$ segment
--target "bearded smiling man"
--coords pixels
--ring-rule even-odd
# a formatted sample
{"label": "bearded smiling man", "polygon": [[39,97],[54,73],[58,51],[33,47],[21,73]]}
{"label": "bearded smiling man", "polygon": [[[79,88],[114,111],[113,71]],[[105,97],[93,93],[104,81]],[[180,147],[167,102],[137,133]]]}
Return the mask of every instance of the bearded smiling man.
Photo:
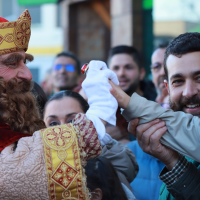
{"label": "bearded smiling man", "polygon": [[[61,199],[61,196],[76,199],[85,199],[89,200],[89,192],[86,187],[87,183],[84,174],[83,168],[87,160],[83,161],[83,157],[77,154],[74,150],[82,148],[80,142],[73,139],[69,145],[69,138],[77,138],[78,132],[71,128],[71,125],[64,125],[63,127],[55,128],[45,129],[45,124],[40,118],[35,99],[30,91],[32,75],[26,64],[27,61],[33,61],[33,56],[24,52],[27,52],[31,31],[31,17],[27,9],[16,21],[9,22],[5,19],[0,17],[0,199],[32,200],[39,199]],[[92,147],[90,141],[87,145],[84,137],[91,137],[98,142],[93,142],[97,148],[95,151],[94,157],[98,156],[101,152],[101,146],[96,130],[92,124],[90,124],[91,130],[88,134],[83,131],[84,135],[82,139],[90,152]],[[67,169],[71,173],[72,169],[69,164],[70,162],[73,166],[73,173],[78,175],[68,180],[63,179],[63,186],[61,181],[57,185],[58,180],[52,180],[53,173],[57,173],[57,168]],[[54,152],[52,152],[52,143],[58,145],[57,148],[66,155],[69,154],[71,158],[65,158],[68,156],[59,156],[54,145]],[[80,121],[85,126],[89,121],[85,118],[83,123],[83,118],[79,115]],[[72,126],[76,126],[82,128],[80,124],[74,118]],[[63,143],[56,143],[60,136],[66,139]],[[68,134],[67,140],[64,134],[67,128]],[[69,152],[62,144],[68,144]],[[83,149],[81,150],[87,157],[87,152]],[[65,189],[70,193],[66,194]],[[66,182],[69,183],[66,188]],[[75,167],[73,163],[77,163]]]}
{"label": "bearded smiling man", "polygon": [[[92,112],[89,116],[83,112],[77,114],[73,119],[71,123],[67,123],[59,126],[46,128],[44,122],[40,119],[35,99],[30,92],[32,75],[26,65],[26,61],[32,61],[34,57],[26,53],[31,33],[31,18],[27,9],[16,21],[9,22],[5,19],[0,17],[0,199],[30,200],[67,199],[88,200],[95,199],[97,192],[90,193],[87,187],[87,181],[84,169],[88,159],[94,158],[100,155],[103,146],[109,145],[109,155],[113,161],[113,156],[119,160],[119,152],[121,155],[122,159],[129,159],[129,166],[132,166],[131,181],[137,173],[138,167],[134,157],[129,151],[125,149],[113,144],[113,154],[111,152],[112,138],[106,133],[104,124],[108,122],[112,124],[116,123],[115,115],[117,107],[117,103],[110,93],[108,88],[105,90],[96,86],[100,92],[96,93],[89,92],[91,85],[86,83],[85,91],[90,94],[89,103],[91,98],[98,99],[91,104],[87,112]],[[114,73],[110,71],[107,78],[118,81]],[[96,83],[102,84],[108,79],[95,80],[93,91]],[[107,111],[107,108],[113,108],[108,112],[103,112],[103,116],[97,116],[103,109]],[[103,99],[97,96],[103,92]],[[100,65],[105,65],[101,61]],[[128,170],[124,170],[126,175]],[[96,65],[94,61],[94,70]],[[91,116],[91,120],[87,119]],[[66,68],[66,65],[61,66]]]}
{"label": "bearded smiling man", "polygon": [[[197,52],[189,53],[182,56],[181,59],[178,59],[174,56],[169,57],[168,61],[167,59],[167,64],[170,66],[166,72],[169,78],[168,79],[170,84],[166,83],[165,83],[168,89],[169,94],[170,106],[172,110],[177,111],[183,111],[183,112],[192,114],[192,115],[200,117],[200,69],[199,65],[200,61],[200,54],[197,50]],[[181,69],[180,69],[175,66],[181,66]]]}
{"label": "bearded smiling man", "polygon": [[[18,131],[25,134],[32,135],[34,131],[38,130],[45,127],[44,123],[39,117],[39,113],[35,104],[35,100],[30,91],[31,87],[32,74],[26,65],[27,61],[33,61],[33,56],[24,52],[27,50],[30,36],[30,29],[29,25],[30,21],[30,15],[26,10],[21,17],[21,21],[18,19],[19,23],[18,27],[20,27],[20,22],[24,21],[25,26],[26,24],[26,34],[24,38],[25,44],[20,39],[16,42],[18,46],[14,43],[6,43],[10,39],[4,37],[2,42],[0,46],[0,105],[1,114],[0,115],[1,121],[9,125],[12,130]],[[4,22],[9,22],[1,17],[0,22],[0,28],[4,26]],[[6,33],[6,29],[1,29],[0,35]],[[12,48],[5,49],[6,45]],[[10,26],[12,25],[10,22]]]}
{"label": "bearded smiling man", "polygon": [[[115,95],[118,100],[118,103],[125,109],[122,114],[129,121],[134,118],[140,117],[140,125],[138,126],[139,119],[132,120],[129,125],[129,131],[136,136],[139,144],[143,151],[157,158],[165,164],[164,168],[161,172],[159,178],[166,184],[161,187],[160,194],[160,199],[163,200],[180,199],[187,200],[200,199],[200,145],[199,141],[200,111],[200,33],[185,33],[174,39],[168,46],[165,53],[164,66],[166,76],[165,85],[169,94],[171,107],[175,112],[163,108],[153,102],[147,101],[134,94],[130,97],[122,98],[122,95],[117,97],[117,92]],[[185,158],[182,154],[191,158]],[[155,118],[160,118],[160,120]]]}

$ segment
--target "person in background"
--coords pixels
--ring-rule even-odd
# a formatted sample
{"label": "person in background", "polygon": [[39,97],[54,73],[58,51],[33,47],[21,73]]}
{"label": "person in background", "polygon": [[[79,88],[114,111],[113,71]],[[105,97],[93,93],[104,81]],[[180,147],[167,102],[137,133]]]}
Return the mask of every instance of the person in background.
{"label": "person in background", "polygon": [[[148,101],[135,94],[133,94],[131,98],[127,95],[117,86],[121,94],[118,97],[118,103],[125,109],[122,113],[125,118],[130,122],[129,127],[129,131],[136,136],[139,144],[143,151],[161,160],[165,165],[164,169],[161,172],[159,177],[164,183],[160,191],[160,200],[169,200],[180,199],[187,200],[200,199],[200,159],[199,155],[200,149],[199,141],[200,111],[200,57],[200,33],[193,32],[191,33],[184,33],[175,38],[168,46],[165,53],[164,66],[166,76],[165,85],[168,91],[169,95],[171,109],[165,109],[153,102]],[[117,98],[116,94],[112,89],[112,93]],[[114,83],[112,87],[116,87]],[[126,97],[127,101],[122,96]],[[160,118],[160,120],[155,118]]]}
{"label": "person in background", "polygon": [[[133,47],[131,46],[121,45],[119,46],[113,47],[110,51],[108,59],[108,66],[111,70],[115,72],[118,78],[120,86],[122,89],[124,91],[130,96],[135,92],[149,100],[155,100],[156,96],[156,93],[155,88],[152,82],[150,81],[145,81],[143,80],[145,76],[145,70],[142,66],[142,59],[140,53]],[[117,123],[116,127],[107,127],[107,132],[115,139],[124,143],[128,143],[130,140],[134,140],[135,139],[132,135],[128,133],[127,128],[128,124],[126,120],[124,119],[120,113],[120,109],[118,107],[117,114]]]}
{"label": "person in background", "polygon": [[49,98],[53,91],[53,87],[52,76],[52,69],[48,69],[50,70],[46,70],[48,71],[46,72],[44,80],[40,83],[42,84],[40,84],[47,97],[48,98]]}
{"label": "person in background", "polygon": [[[89,105],[85,99],[79,94],[75,92],[71,91],[60,91],[52,96],[48,101],[45,106],[44,113],[44,122],[47,127],[56,126],[73,122],[74,117],[79,113],[86,114],[89,108]],[[102,147],[102,152],[101,156],[103,156],[110,160],[113,164],[115,168],[120,180],[127,192],[125,193],[131,192],[130,182],[133,180],[138,172],[138,166],[136,162],[134,154],[127,148],[127,146],[115,140],[110,140],[112,141]]]}
{"label": "person in background", "polygon": [[46,95],[40,86],[35,82],[33,82],[33,89],[32,87],[31,92],[34,96],[36,100],[36,102],[40,115],[41,119],[43,119],[43,113],[44,107],[47,101],[47,99]]}
{"label": "person in background", "polygon": [[76,56],[71,52],[62,52],[58,54],[55,59],[52,70],[53,88],[53,94],[58,92],[62,90],[71,90],[77,92],[81,89],[81,86],[79,84],[79,80],[81,73],[81,69],[80,62]]}
{"label": "person in background", "polygon": [[[138,174],[134,181],[130,184],[134,192],[135,191],[136,191],[135,195],[138,200],[146,200],[157,199],[159,198],[159,194],[160,188],[163,182],[159,179],[159,175],[160,171],[164,168],[164,164],[161,161],[154,157],[142,151],[141,147],[139,145],[137,140],[136,140],[127,144],[127,145],[132,151],[135,155],[140,169]],[[155,85],[157,93],[158,93],[156,100],[159,103],[164,107],[168,108],[170,104],[167,104],[168,100],[169,99],[167,90],[164,83],[165,76],[164,67],[164,54],[168,43],[163,43],[159,45],[157,49],[153,52],[151,62],[152,60],[151,68],[152,76],[154,85]],[[143,187],[141,188],[140,186],[142,183]],[[148,192],[143,193],[144,190]]]}
{"label": "person in background", "polygon": [[[12,22],[0,17],[0,32],[5,35],[5,40],[0,45],[0,120],[0,169],[0,187],[0,199],[50,199],[54,198],[59,199],[64,198],[89,199],[89,192],[86,187],[86,179],[83,168],[86,165],[87,159],[97,157],[101,152],[101,143],[106,144],[111,140],[110,136],[101,130],[97,134],[98,125],[104,128],[107,118],[109,123],[115,123],[114,118],[111,122],[109,117],[115,115],[117,108],[117,104],[104,115],[99,118],[97,115],[103,110],[107,109],[98,100],[100,96],[96,97],[99,107],[99,111],[92,115],[88,115],[89,120],[86,116],[79,114],[73,124],[66,124],[59,127],[45,129],[45,124],[39,117],[38,110],[33,96],[30,91],[32,75],[26,64],[26,60],[33,61],[33,56],[26,53],[31,33],[31,15],[26,9],[17,20]],[[91,108],[96,108],[96,102],[91,103],[88,112],[92,112]],[[107,76],[117,84],[117,78],[113,78],[114,73]],[[112,99],[109,93],[104,93],[103,100],[107,102],[107,96]],[[92,92],[89,91],[91,85],[86,83],[88,90],[86,89],[87,94]],[[108,106],[113,107],[113,103]],[[88,125],[89,129],[84,128]],[[93,92],[92,95],[97,95]]]}
{"label": "person in background", "polygon": [[[107,159],[101,156],[97,157],[98,158],[88,160],[88,162],[85,168],[85,172],[87,177],[87,186],[91,192],[92,196],[91,200],[128,200],[128,199],[125,193],[115,170],[111,162]],[[129,200],[133,200],[136,198],[132,198]]]}
{"label": "person in background", "polygon": [[152,80],[156,88],[157,94],[156,102],[160,103],[163,107],[169,108],[169,96],[166,88],[164,82],[165,78],[164,65],[164,55],[167,47],[169,43],[168,42],[164,42],[160,44],[159,44],[158,48],[153,52],[151,60],[152,64],[151,63]]}

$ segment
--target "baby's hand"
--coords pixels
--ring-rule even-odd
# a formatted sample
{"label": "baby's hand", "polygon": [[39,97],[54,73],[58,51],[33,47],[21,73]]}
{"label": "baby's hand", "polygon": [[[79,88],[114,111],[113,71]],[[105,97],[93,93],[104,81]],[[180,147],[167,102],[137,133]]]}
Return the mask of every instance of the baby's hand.
{"label": "baby's hand", "polygon": [[109,82],[112,87],[110,90],[111,94],[115,97],[118,103],[119,107],[123,108],[123,109],[127,108],[128,105],[130,100],[130,96],[127,95],[120,87],[121,86],[115,85],[110,79]]}

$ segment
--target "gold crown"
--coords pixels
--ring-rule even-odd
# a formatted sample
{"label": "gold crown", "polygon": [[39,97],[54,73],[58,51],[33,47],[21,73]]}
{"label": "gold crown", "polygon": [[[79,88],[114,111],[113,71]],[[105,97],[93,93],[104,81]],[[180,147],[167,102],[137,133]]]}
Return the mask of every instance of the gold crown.
{"label": "gold crown", "polygon": [[28,10],[25,10],[16,21],[0,23],[0,55],[1,55],[18,51],[22,50],[27,51],[28,47],[28,45],[31,33],[31,28],[30,30],[31,24],[31,18],[30,14]]}

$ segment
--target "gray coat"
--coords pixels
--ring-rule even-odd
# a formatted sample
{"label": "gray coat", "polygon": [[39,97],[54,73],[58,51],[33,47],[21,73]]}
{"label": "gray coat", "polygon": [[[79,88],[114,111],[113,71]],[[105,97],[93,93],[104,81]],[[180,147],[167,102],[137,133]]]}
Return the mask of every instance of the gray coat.
{"label": "gray coat", "polygon": [[134,179],[136,176],[139,170],[139,167],[136,160],[135,156],[131,150],[125,145],[113,139],[112,142],[111,142],[107,144],[102,147],[102,151],[101,156],[102,156],[110,160],[114,167],[116,171],[121,182],[122,183],[128,188],[132,191],[130,184]]}
{"label": "gray coat", "polygon": [[122,110],[122,115],[129,121],[134,118],[140,118],[140,124],[149,122],[157,118],[164,120],[168,129],[161,139],[161,143],[162,143],[180,153],[191,158],[192,159],[200,162],[200,134],[199,130],[200,124],[200,119],[197,117],[190,114],[187,114],[183,112],[174,112],[170,109],[166,109],[160,106],[159,104],[152,101],[149,101],[142,97],[134,93],[131,97],[128,107],[124,110]]}

